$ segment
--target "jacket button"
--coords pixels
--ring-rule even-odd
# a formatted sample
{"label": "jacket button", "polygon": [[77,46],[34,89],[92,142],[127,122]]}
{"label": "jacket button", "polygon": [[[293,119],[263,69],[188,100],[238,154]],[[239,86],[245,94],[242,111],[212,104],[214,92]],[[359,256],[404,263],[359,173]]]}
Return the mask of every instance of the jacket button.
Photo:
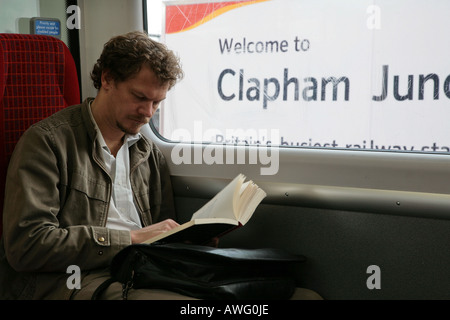
{"label": "jacket button", "polygon": [[98,240],[100,242],[104,242],[105,240],[105,238],[103,237],[99,237]]}
{"label": "jacket button", "polygon": [[99,255],[103,255],[103,251],[99,251],[98,254]]}

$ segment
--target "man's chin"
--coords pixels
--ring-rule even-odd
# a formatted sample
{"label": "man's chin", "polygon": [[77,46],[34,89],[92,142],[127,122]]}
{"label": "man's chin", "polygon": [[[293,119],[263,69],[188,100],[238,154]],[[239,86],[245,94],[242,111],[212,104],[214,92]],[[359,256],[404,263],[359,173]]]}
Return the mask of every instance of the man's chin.
{"label": "man's chin", "polygon": [[124,131],[124,132],[129,135],[135,135],[139,133],[141,129],[142,126],[141,126],[137,129],[132,129],[134,130],[128,129],[130,130]]}
{"label": "man's chin", "polygon": [[120,129],[126,134],[131,135],[135,135],[139,133],[144,124],[140,124],[140,125],[133,127],[127,127],[119,126]]}

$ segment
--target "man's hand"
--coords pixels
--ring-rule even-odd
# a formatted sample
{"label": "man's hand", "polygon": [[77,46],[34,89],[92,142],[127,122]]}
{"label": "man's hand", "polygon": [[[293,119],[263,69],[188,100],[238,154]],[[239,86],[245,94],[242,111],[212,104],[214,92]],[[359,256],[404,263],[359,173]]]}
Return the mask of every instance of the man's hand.
{"label": "man's hand", "polygon": [[141,243],[151,238],[160,234],[168,231],[178,226],[178,223],[171,219],[165,220],[140,229],[131,231],[131,238],[132,244]]}

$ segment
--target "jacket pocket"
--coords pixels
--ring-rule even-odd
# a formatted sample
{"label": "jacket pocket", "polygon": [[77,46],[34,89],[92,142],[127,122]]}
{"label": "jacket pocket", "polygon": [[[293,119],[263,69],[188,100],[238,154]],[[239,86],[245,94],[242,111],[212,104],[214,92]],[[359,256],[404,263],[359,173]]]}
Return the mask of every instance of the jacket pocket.
{"label": "jacket pocket", "polygon": [[105,182],[94,179],[82,173],[74,172],[72,176],[71,189],[75,190],[84,194],[89,198],[98,200],[107,201],[108,191],[108,186]]}
{"label": "jacket pocket", "polygon": [[135,199],[138,205],[144,213],[150,210],[151,204],[151,195],[149,186],[144,185],[140,185],[135,192]]}
{"label": "jacket pocket", "polygon": [[91,178],[85,174],[77,172],[73,172],[66,194],[64,205],[60,213],[60,222],[64,225],[87,225],[104,226],[106,222],[108,205],[110,196],[109,187],[104,180]]}

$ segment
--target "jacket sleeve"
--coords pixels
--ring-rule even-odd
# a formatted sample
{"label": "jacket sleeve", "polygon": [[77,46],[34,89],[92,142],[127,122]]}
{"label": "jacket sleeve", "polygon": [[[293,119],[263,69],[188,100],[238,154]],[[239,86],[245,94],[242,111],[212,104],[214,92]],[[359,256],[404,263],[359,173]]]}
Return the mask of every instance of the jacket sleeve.
{"label": "jacket sleeve", "polygon": [[61,226],[59,219],[61,197],[60,180],[62,168],[66,166],[61,160],[53,143],[54,137],[46,130],[38,126],[33,126],[26,132],[17,144],[11,159],[7,175],[4,210],[4,240],[6,255],[9,263],[16,271],[37,272],[66,272],[68,266],[77,265],[83,271],[107,266],[116,253],[131,243],[129,231],[110,230],[100,225],[83,223],[66,226]]}
{"label": "jacket sleeve", "polygon": [[160,213],[158,218],[158,222],[166,219],[172,219],[177,221],[178,217],[176,213],[173,191],[169,169],[165,158],[161,151],[160,152],[158,148],[159,167],[161,183],[161,204]]}

